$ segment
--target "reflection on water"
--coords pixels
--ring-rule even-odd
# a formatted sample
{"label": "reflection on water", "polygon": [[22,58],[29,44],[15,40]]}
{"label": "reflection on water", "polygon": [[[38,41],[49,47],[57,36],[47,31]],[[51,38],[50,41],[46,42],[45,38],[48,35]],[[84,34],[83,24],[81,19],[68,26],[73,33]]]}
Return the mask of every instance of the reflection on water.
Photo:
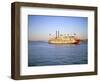
{"label": "reflection on water", "polygon": [[56,47],[70,47],[77,46],[79,44],[75,45],[77,44],[50,44]]}
{"label": "reflection on water", "polygon": [[87,56],[87,44],[86,42],[78,44],[79,45],[69,44],[48,44],[47,42],[35,41],[29,41],[28,46],[28,66],[40,66],[55,65],[66,65],[81,64],[87,64],[88,61],[86,60],[88,59]]}

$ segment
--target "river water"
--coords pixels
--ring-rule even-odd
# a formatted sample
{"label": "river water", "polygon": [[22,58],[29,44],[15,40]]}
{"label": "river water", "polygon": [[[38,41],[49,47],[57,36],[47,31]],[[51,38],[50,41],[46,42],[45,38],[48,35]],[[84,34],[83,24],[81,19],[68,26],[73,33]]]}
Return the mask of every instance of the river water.
{"label": "river water", "polygon": [[87,58],[88,60],[87,48],[88,50],[87,42],[81,42],[81,43],[77,45],[73,44],[48,44],[48,42],[38,41],[29,41],[28,44],[28,66],[42,66],[57,65],[67,65],[82,64],[87,64],[88,62]]}

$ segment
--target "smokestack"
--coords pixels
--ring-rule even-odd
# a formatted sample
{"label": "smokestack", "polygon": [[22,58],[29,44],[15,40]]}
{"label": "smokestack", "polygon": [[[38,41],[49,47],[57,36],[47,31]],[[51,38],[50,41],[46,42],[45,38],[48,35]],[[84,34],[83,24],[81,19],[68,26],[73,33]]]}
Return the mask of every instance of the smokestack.
{"label": "smokestack", "polygon": [[57,37],[57,30],[56,32],[56,39]]}
{"label": "smokestack", "polygon": [[58,39],[59,37],[59,29],[58,31]]}

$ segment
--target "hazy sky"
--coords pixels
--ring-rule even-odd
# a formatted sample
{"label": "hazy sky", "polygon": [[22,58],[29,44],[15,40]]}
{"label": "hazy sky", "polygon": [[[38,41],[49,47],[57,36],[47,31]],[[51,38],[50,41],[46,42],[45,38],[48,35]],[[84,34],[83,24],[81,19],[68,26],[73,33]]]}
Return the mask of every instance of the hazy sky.
{"label": "hazy sky", "polygon": [[34,41],[40,40],[47,41],[49,37],[49,35],[50,33],[53,37],[56,31],[56,30],[60,30],[58,31],[62,34],[71,34],[76,33],[78,37],[80,37],[82,39],[87,39],[87,34],[88,30],[87,32],[88,26],[88,18],[86,17],[78,17],[62,16],[49,16],[33,15],[29,15],[28,18],[28,31],[29,35],[27,36],[29,36],[29,40],[33,40]]}

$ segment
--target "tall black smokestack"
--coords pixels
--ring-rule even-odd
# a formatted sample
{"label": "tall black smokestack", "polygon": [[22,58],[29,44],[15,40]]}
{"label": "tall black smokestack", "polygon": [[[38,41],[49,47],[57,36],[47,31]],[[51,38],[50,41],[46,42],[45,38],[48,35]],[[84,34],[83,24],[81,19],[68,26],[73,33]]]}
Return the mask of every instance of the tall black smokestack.
{"label": "tall black smokestack", "polygon": [[57,30],[56,32],[56,39],[57,37]]}
{"label": "tall black smokestack", "polygon": [[59,37],[59,29],[58,31],[58,39]]}

